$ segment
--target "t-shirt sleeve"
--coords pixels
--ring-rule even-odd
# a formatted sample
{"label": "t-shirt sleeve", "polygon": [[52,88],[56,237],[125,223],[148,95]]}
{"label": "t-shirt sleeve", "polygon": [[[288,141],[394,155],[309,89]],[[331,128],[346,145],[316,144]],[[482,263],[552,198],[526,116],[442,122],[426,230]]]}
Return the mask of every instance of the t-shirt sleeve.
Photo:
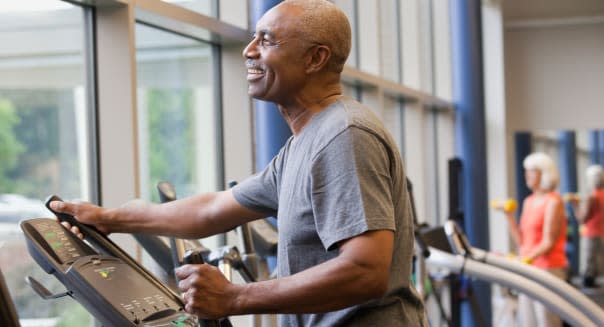
{"label": "t-shirt sleeve", "polygon": [[264,170],[247,178],[232,189],[233,194],[236,200],[243,206],[254,211],[262,213],[268,216],[277,216],[278,204],[278,185],[280,170],[283,160],[283,148],[278,155],[274,157]]}
{"label": "t-shirt sleeve", "polygon": [[311,181],[313,209],[317,231],[326,249],[331,249],[335,243],[361,234],[367,231],[384,229],[395,230],[394,211],[392,197],[392,180],[390,170],[390,159],[384,143],[372,133],[360,128],[350,127],[338,135],[324,148],[317,154],[313,160],[311,171]]}

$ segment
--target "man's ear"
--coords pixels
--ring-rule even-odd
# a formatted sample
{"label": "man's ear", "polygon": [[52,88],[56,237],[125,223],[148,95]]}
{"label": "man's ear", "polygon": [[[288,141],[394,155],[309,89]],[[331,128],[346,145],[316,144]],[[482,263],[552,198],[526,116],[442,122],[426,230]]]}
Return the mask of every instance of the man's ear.
{"label": "man's ear", "polygon": [[327,64],[331,56],[331,52],[330,48],[324,45],[314,45],[309,51],[306,63],[306,73],[314,73],[319,71],[323,69]]}

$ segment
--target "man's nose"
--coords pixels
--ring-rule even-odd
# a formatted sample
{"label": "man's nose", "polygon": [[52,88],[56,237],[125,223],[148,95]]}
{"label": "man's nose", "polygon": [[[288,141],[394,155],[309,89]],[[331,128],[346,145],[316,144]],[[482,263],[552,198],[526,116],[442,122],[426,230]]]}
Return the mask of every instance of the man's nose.
{"label": "man's nose", "polygon": [[243,57],[248,58],[252,58],[257,56],[258,52],[257,46],[257,42],[256,38],[252,40],[251,40],[245,48],[244,48],[242,53]]}

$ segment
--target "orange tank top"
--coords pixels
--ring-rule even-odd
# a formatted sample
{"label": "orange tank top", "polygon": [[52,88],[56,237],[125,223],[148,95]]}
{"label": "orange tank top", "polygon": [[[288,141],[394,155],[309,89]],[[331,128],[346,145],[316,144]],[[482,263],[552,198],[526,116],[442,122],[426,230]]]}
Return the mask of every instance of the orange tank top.
{"label": "orange tank top", "polygon": [[[542,241],[546,209],[549,204],[557,199],[561,202],[561,196],[555,192],[549,192],[543,200],[537,199],[535,195],[531,195],[525,199],[519,226],[521,234],[520,256],[526,256]],[[565,252],[566,235],[567,227],[567,219],[564,215],[563,225],[553,247],[549,252],[537,257],[533,261],[533,265],[540,268],[562,268],[567,266],[567,260]]]}
{"label": "orange tank top", "polygon": [[593,207],[591,209],[589,218],[585,224],[585,229],[584,236],[589,237],[595,237],[604,236],[604,189],[595,189],[591,195],[594,199]]}

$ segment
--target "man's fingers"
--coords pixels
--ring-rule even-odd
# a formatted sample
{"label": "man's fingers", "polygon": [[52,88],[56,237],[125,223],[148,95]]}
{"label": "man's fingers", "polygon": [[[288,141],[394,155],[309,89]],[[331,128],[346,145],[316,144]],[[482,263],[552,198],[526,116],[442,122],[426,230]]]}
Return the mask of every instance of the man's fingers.
{"label": "man's fingers", "polygon": [[68,203],[61,201],[51,201],[50,204],[49,204],[52,209],[59,212],[66,213],[73,215],[72,209],[70,205]]}
{"label": "man's fingers", "polygon": [[195,270],[193,265],[188,264],[177,268],[175,270],[176,277],[181,280],[185,279]]}
{"label": "man's fingers", "polygon": [[181,269],[179,274],[177,270],[177,275],[176,275],[179,280],[178,285],[177,285],[180,291],[183,292],[188,292],[190,289],[192,285],[191,284],[191,280],[189,280],[189,276],[191,275],[191,272],[187,272],[183,273]]}
{"label": "man's fingers", "polygon": [[77,226],[72,226],[69,222],[63,221],[59,223],[65,227],[65,228],[69,230],[73,233],[77,235],[77,234],[81,234],[81,232]]}
{"label": "man's fingers", "polygon": [[73,226],[67,222],[63,221],[64,222],[60,222],[64,227],[74,234],[79,238],[82,239],[84,238],[83,234],[79,229],[77,226]]}
{"label": "man's fingers", "polygon": [[73,234],[78,235],[82,234],[77,226],[72,226],[70,229]]}
{"label": "man's fingers", "polygon": [[191,314],[196,315],[196,311],[194,310],[193,303],[187,302],[185,305],[185,311]]}
{"label": "man's fingers", "polygon": [[63,209],[64,202],[60,201],[51,201],[49,205],[53,210],[57,210],[58,211]]}

